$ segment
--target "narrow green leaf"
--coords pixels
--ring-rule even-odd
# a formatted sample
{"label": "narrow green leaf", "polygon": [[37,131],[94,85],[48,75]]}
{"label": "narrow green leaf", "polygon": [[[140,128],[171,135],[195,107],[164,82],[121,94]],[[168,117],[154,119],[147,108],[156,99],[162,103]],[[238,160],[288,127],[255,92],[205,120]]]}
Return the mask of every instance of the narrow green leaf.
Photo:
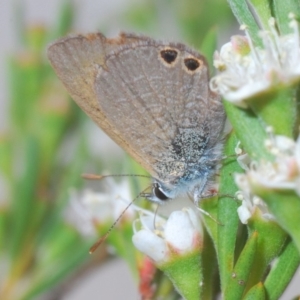
{"label": "narrow green leaf", "polygon": [[13,173],[13,167],[12,169],[13,163],[14,158],[13,160],[12,144],[9,136],[7,135],[2,135],[4,136],[0,136],[0,170],[1,174],[5,179],[10,180],[13,176],[12,171]]}
{"label": "narrow green leaf", "polygon": [[272,157],[265,147],[265,142],[268,138],[265,128],[261,123],[259,119],[249,110],[239,108],[232,104],[227,101],[224,101],[224,105],[226,112],[231,124],[235,130],[236,135],[241,142],[244,149],[253,159],[258,160],[263,159],[271,161]]}
{"label": "narrow green leaf", "polygon": [[40,57],[41,53],[41,52],[44,48],[45,44],[46,33],[46,29],[44,27],[40,26],[31,26],[26,32],[26,36],[25,43],[26,43],[25,47],[27,48],[28,54],[30,53],[34,55],[38,58]]}
{"label": "narrow green leaf", "polygon": [[252,4],[253,8],[255,11],[263,29],[268,30],[269,30],[268,20],[272,17],[271,10],[270,0],[250,0],[249,2]]}
{"label": "narrow green leaf", "polygon": [[24,135],[24,131],[28,128],[28,121],[30,121],[32,117],[32,109],[35,107],[40,95],[42,86],[41,81],[41,67],[36,56],[28,53],[22,57],[15,58],[10,60],[9,70],[10,96],[10,123],[12,129],[17,131],[15,134],[19,133],[21,139]]}
{"label": "narrow green leaf", "polygon": [[271,263],[280,253],[287,239],[287,235],[285,231],[278,225],[276,221],[267,219],[263,217],[262,213],[257,207],[248,222],[249,235],[255,232],[259,233],[258,234],[257,249],[255,256],[255,266],[252,270],[246,286],[246,290],[250,289],[253,286],[264,279],[265,274],[266,274]]}
{"label": "narrow green leaf", "polygon": [[258,36],[259,26],[256,22],[248,6],[247,1],[243,0],[228,0],[230,6],[234,14],[238,21],[241,25],[246,25],[251,38],[255,45],[261,45],[261,40]]}
{"label": "narrow green leaf", "polygon": [[[63,175],[59,181],[57,179],[57,183],[56,192],[57,190],[56,200],[54,204],[48,212],[47,219],[44,220],[44,225],[41,229],[38,236],[38,240],[41,244],[45,240],[51,240],[55,239],[56,234],[60,227],[61,219],[61,212],[65,207],[70,198],[70,187],[76,187],[78,190],[84,184],[84,180],[80,177],[84,169],[83,167],[86,162],[86,159],[88,154],[85,141],[86,136],[83,131],[79,136],[78,144],[75,146],[76,150],[70,154],[69,158],[72,162],[71,166],[67,170],[63,169],[64,172]],[[63,170],[56,166],[56,170],[58,178],[62,174],[58,174]]]}
{"label": "narrow green leaf", "polygon": [[300,211],[300,199],[293,191],[285,190],[271,190],[262,186],[258,183],[252,182],[251,186],[253,193],[263,199],[267,205],[270,212],[275,216],[276,220],[281,227],[288,232],[294,241],[300,253],[300,225],[299,221]]}
{"label": "narrow green leaf", "polygon": [[266,294],[264,286],[262,282],[259,282],[259,283],[252,287],[242,299],[245,300],[269,300],[269,298],[266,298]]}
{"label": "narrow green leaf", "polygon": [[154,280],[155,287],[155,291],[153,297],[153,299],[157,299],[174,300],[180,299],[181,297],[176,291],[170,279],[161,271],[157,269]]}
{"label": "narrow green leaf", "polygon": [[272,267],[270,272],[265,280],[265,289],[269,300],[278,300],[290,282],[296,271],[300,263],[300,256],[298,250],[295,246],[293,242],[289,239],[286,244],[282,252],[277,259]]}
{"label": "narrow green leaf", "polygon": [[248,240],[235,265],[229,281],[224,292],[224,299],[237,300],[241,300],[245,289],[248,279],[253,268],[254,261],[257,248],[258,233],[254,232]]}
{"label": "narrow green leaf", "polygon": [[57,18],[56,28],[49,34],[49,36],[48,40],[51,41],[59,37],[61,37],[69,33],[71,29],[74,22],[74,5],[70,2],[72,1],[63,1],[61,7],[60,11],[59,9],[59,14]]}
{"label": "narrow green leaf", "polygon": [[[72,111],[70,101],[62,91],[62,96],[57,94],[41,97],[38,107],[34,113],[36,116],[30,123],[31,128],[35,131],[40,141],[42,149],[41,169],[44,174],[49,174],[49,171],[53,169],[53,167],[57,161],[57,152],[61,143],[63,139],[66,139],[66,135],[68,127],[72,121],[73,126],[75,125],[77,120],[74,117],[72,120]],[[53,105],[48,101],[50,96],[62,98]]]}
{"label": "narrow green leaf", "polygon": [[22,250],[25,241],[28,237],[30,233],[28,231],[32,218],[35,213],[36,187],[38,186],[39,172],[39,165],[40,149],[38,140],[32,136],[28,136],[25,140],[23,151],[24,151],[24,155],[23,159],[24,167],[22,174],[14,187],[13,201],[12,205],[11,216],[12,223],[11,227],[12,231],[11,236],[11,243],[10,254],[13,262]]}
{"label": "narrow green leaf", "polygon": [[6,209],[2,207],[0,207],[0,254],[3,254],[1,253],[6,247],[6,242],[8,227],[8,217]]}
{"label": "narrow green leaf", "polygon": [[222,225],[218,224],[218,232],[217,251],[221,284],[222,289],[224,290],[229,279],[231,277],[235,259],[234,257],[239,221],[237,210],[239,203],[233,198],[237,190],[234,180],[234,173],[242,171],[234,155],[234,149],[236,146],[238,141],[233,131],[229,136],[225,146],[224,152],[227,157],[224,161],[220,174],[220,184],[218,206],[218,212],[217,219]]}
{"label": "narrow green leaf", "polygon": [[218,271],[218,266],[216,254],[213,243],[210,237],[206,231],[205,231],[204,235],[203,244],[202,260],[203,268],[203,299],[213,299],[213,296],[216,295],[220,287],[219,286],[219,281],[217,277]]}
{"label": "narrow green leaf", "polygon": [[300,2],[297,0],[283,0],[285,1],[279,0],[272,0],[274,16],[275,17],[281,34],[288,34],[292,32],[292,30],[289,26],[290,21],[289,14],[291,13],[295,14],[299,19],[300,15]]}
{"label": "narrow green leaf", "polygon": [[218,240],[218,227],[219,225],[216,220],[217,220],[218,208],[218,200],[217,196],[212,198],[202,199],[199,204],[201,208],[202,209],[210,214],[211,218],[207,216],[203,215],[203,220],[207,231],[211,237],[213,241],[215,247],[217,250]]}
{"label": "narrow green leaf", "polygon": [[254,112],[264,123],[265,127],[268,125],[274,129],[274,133],[280,135],[284,135],[293,138],[295,130],[297,119],[297,104],[295,100],[296,93],[296,89],[292,87],[281,87],[281,89],[277,88],[276,92],[269,95],[262,95],[262,96],[252,100],[249,104]]}
{"label": "narrow green leaf", "polygon": [[181,294],[184,299],[189,300],[199,300],[204,299],[202,296],[202,284],[203,280],[202,267],[202,261],[201,254],[197,251],[192,252],[192,253],[180,256],[170,262],[158,267],[169,277],[169,278],[173,283],[177,291]]}

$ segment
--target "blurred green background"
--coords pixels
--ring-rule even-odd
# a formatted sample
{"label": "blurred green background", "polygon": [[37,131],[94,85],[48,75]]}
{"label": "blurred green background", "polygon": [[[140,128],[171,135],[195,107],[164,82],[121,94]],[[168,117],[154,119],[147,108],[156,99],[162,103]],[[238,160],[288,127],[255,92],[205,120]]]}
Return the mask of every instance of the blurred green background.
{"label": "blurred green background", "polygon": [[[143,0],[91,1],[56,1],[29,0],[25,1],[2,1],[0,11],[1,33],[0,66],[0,200],[0,300],[27,299],[86,299],[96,295],[95,299],[134,299],[138,297],[136,283],[138,275],[135,269],[140,257],[131,244],[129,224],[119,232],[127,237],[123,239],[116,232],[108,241],[108,250],[103,247],[92,256],[88,255],[88,249],[97,238],[97,234],[81,235],[85,228],[75,221],[69,208],[73,191],[81,191],[89,187],[99,191],[110,190],[106,182],[92,184],[81,179],[81,173],[120,173],[141,174],[141,170],[77,108],[55,76],[45,57],[46,46],[52,41],[71,32],[85,33],[99,30],[110,37],[115,36],[120,31],[130,31],[142,33],[153,37],[184,42],[206,54],[210,63],[214,49],[229,39],[232,32],[237,32],[237,25],[225,0],[161,0],[149,1]],[[136,195],[141,189],[138,180],[131,180],[132,196]],[[113,253],[125,258],[130,267],[119,261],[112,261]],[[99,226],[99,234],[112,224],[113,219]],[[126,248],[126,254],[119,250]]]}

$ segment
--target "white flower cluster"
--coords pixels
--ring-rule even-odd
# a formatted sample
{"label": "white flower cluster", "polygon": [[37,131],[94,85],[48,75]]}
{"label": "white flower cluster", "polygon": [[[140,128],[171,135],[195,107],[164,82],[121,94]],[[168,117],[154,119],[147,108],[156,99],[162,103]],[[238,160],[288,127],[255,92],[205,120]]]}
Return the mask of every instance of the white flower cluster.
{"label": "white flower cluster", "polygon": [[195,249],[199,249],[202,245],[202,236],[203,238],[202,227],[199,218],[195,212],[190,208],[186,208],[180,211],[176,211],[172,212],[167,221],[156,214],[155,216],[152,212],[143,210],[143,211],[139,219],[134,224],[134,231],[133,242],[135,247],[158,263],[166,262],[175,254],[181,255],[190,252]]}
{"label": "white flower cluster", "polygon": [[291,85],[300,80],[300,48],[298,24],[293,15],[291,15],[290,27],[294,30],[292,34],[281,36],[277,32],[274,18],[270,19],[269,24],[269,31],[261,31],[260,35],[263,44],[263,48],[254,47],[249,36],[234,36],[229,43],[225,44],[221,49],[220,53],[216,52],[214,59],[214,65],[221,72],[211,79],[210,86],[212,90],[219,93],[227,100],[241,107],[247,107],[247,100],[269,91],[272,91],[283,85]]}
{"label": "white flower cluster", "polygon": [[253,212],[255,207],[258,207],[266,217],[272,217],[268,213],[267,208],[263,202],[251,192],[251,186],[255,185],[272,190],[294,190],[300,197],[300,137],[295,141],[290,138],[283,136],[275,136],[270,133],[268,141],[266,139],[266,146],[271,154],[274,156],[274,161],[269,161],[251,162],[248,164],[248,157],[244,156],[247,161],[247,163],[240,163],[241,167],[246,168],[246,174],[235,174],[235,181],[241,191],[236,196],[242,200],[242,206],[240,206],[238,212],[242,223],[247,223]]}
{"label": "white flower cluster", "polygon": [[[81,192],[71,191],[71,195],[69,205],[65,213],[67,221],[76,227],[80,233],[86,236],[94,236],[97,234],[96,225],[107,222],[111,222],[118,219],[118,218],[124,211],[128,204],[129,199],[131,199],[130,190],[128,183],[128,181],[123,181],[118,184],[109,181],[110,188],[108,193],[97,193],[89,190],[85,190]],[[133,220],[135,213],[133,207],[129,207],[122,218]]]}

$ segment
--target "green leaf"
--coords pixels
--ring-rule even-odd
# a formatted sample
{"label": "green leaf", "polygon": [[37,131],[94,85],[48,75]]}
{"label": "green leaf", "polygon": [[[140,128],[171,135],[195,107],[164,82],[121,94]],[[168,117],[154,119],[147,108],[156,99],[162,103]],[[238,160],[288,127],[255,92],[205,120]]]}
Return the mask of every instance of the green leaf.
{"label": "green leaf", "polygon": [[8,229],[8,215],[6,209],[5,209],[2,207],[0,207],[0,254],[1,256],[3,251],[6,247],[6,237]]}
{"label": "green leaf", "polygon": [[59,11],[59,14],[57,18],[56,28],[49,34],[48,41],[52,41],[57,38],[66,35],[71,29],[74,22],[74,13],[73,4],[69,1],[63,1],[61,7]]}
{"label": "green leaf", "polygon": [[274,93],[262,95],[248,102],[250,106],[258,118],[262,120],[265,127],[268,125],[274,129],[274,133],[278,135],[284,135],[293,138],[295,130],[297,119],[297,104],[295,100],[296,93],[296,89],[292,87],[281,87],[277,86],[276,90]]}
{"label": "green leaf", "polygon": [[265,146],[265,142],[268,138],[265,128],[261,123],[257,117],[249,110],[239,108],[227,101],[224,101],[224,105],[227,116],[229,118],[230,122],[233,127],[238,138],[241,142],[244,149],[253,159],[258,160],[262,159],[267,160],[271,160],[272,158],[271,154],[267,150]]}
{"label": "green leaf", "polygon": [[219,286],[219,281],[217,277],[218,271],[218,267],[216,253],[213,243],[210,237],[206,231],[204,231],[203,246],[202,258],[203,270],[203,295],[202,293],[203,299],[213,299],[215,294],[216,295],[220,287]]}
{"label": "green leaf", "polygon": [[266,30],[269,30],[269,26],[268,22],[272,16],[271,11],[270,0],[250,0],[249,2],[251,3],[257,15],[258,20],[261,24],[262,28]]}
{"label": "green leaf", "polygon": [[265,289],[269,300],[278,300],[290,282],[298,267],[300,263],[300,256],[298,251],[293,242],[289,238],[282,252],[276,260],[273,265],[270,272],[265,280]]}
{"label": "green leaf", "polygon": [[[70,154],[69,159],[73,162],[69,166],[67,170],[58,168],[60,167],[56,165],[56,176],[61,180],[57,180],[56,195],[56,200],[51,207],[48,212],[47,219],[44,220],[43,225],[38,235],[38,241],[41,243],[46,240],[50,240],[55,239],[56,234],[60,227],[61,219],[61,214],[70,198],[70,187],[75,187],[78,189],[84,184],[84,180],[80,177],[83,171],[83,167],[86,162],[88,153],[86,148],[86,144],[85,140],[86,136],[86,132],[82,131],[78,136],[78,142],[75,146],[75,150]],[[64,176],[60,177],[63,170],[63,175]],[[83,124],[84,120],[81,124],[83,129]]]}
{"label": "green leaf", "polygon": [[252,287],[243,298],[243,300],[269,300],[269,298],[266,298],[266,294],[264,286],[262,282],[259,282],[259,283]]}
{"label": "green leaf", "polygon": [[202,260],[201,255],[198,250],[191,253],[179,256],[176,256],[173,260],[158,267],[160,269],[166,274],[173,283],[177,291],[181,294],[184,299],[189,300],[198,300],[204,299],[202,296],[202,287],[201,282],[203,282],[202,265]]}
{"label": "green leaf", "polygon": [[273,220],[269,220],[263,217],[262,213],[257,207],[252,216],[248,221],[249,236],[255,232],[258,232],[257,248],[255,256],[255,264],[252,269],[250,277],[248,279],[246,290],[250,289],[254,285],[263,280],[266,273],[272,261],[278,256],[282,249],[287,239],[287,235],[285,231]]}
{"label": "green leaf", "polygon": [[157,269],[154,280],[155,290],[154,292],[153,299],[175,300],[177,300],[181,299],[181,297],[176,291],[170,279],[161,271]]}
{"label": "green leaf", "polygon": [[217,219],[218,207],[218,197],[215,197],[211,198],[201,199],[200,203],[199,204],[201,208],[202,209],[210,214],[211,217],[204,215],[203,214],[203,219],[206,229],[213,241],[215,247],[217,250],[218,238],[218,226],[220,226],[218,223]]}
{"label": "green leaf", "polygon": [[249,238],[236,263],[229,279],[229,281],[224,292],[224,299],[237,300],[241,299],[247,284],[247,281],[253,268],[256,253],[257,249],[258,233],[254,232]]}
{"label": "green leaf", "polygon": [[234,14],[238,21],[241,25],[246,25],[251,38],[255,45],[261,45],[261,40],[258,36],[259,26],[256,22],[256,21],[249,8],[246,0],[228,0],[230,6]]}
{"label": "green leaf", "polygon": [[290,26],[289,28],[289,24],[291,20],[289,17],[289,14],[292,13],[296,15],[296,19],[298,17],[299,19],[300,15],[300,2],[297,0],[283,0],[285,1],[279,0],[272,0],[274,16],[277,22],[278,27],[281,34],[288,34],[292,32],[292,30]]}
{"label": "green leaf", "polygon": [[32,111],[39,99],[41,92],[42,85],[41,82],[41,66],[35,54],[28,53],[22,57],[14,58],[10,60],[9,71],[10,93],[10,117],[11,127],[14,131],[14,134],[19,134],[21,139],[28,128],[28,123],[32,118]]}
{"label": "green leaf", "polygon": [[13,173],[13,160],[14,160],[13,156],[11,139],[12,138],[7,135],[0,136],[0,171],[2,176],[7,180],[11,180],[13,176],[12,171]]}
{"label": "green leaf", "polygon": [[275,216],[276,220],[281,227],[288,232],[294,241],[300,253],[300,225],[299,221],[300,211],[300,199],[293,191],[285,190],[280,190],[272,189],[272,190],[261,185],[257,182],[251,182],[251,188],[254,194],[260,197],[267,205],[270,212]]}
{"label": "green leaf", "polygon": [[16,257],[20,254],[25,243],[30,234],[28,230],[35,212],[36,188],[38,186],[39,174],[39,167],[40,147],[39,142],[34,136],[27,136],[23,145],[24,158],[23,159],[24,167],[20,177],[14,186],[13,202],[10,214],[12,223],[11,226],[11,243],[10,254],[13,261],[16,262]]}
{"label": "green leaf", "polygon": [[238,141],[233,131],[229,136],[224,149],[224,154],[228,157],[224,160],[220,175],[220,184],[218,206],[218,212],[217,219],[222,225],[218,224],[217,247],[217,253],[219,265],[221,284],[223,290],[224,290],[228,281],[231,276],[234,264],[235,258],[234,256],[238,229],[239,225],[239,220],[237,210],[239,203],[233,198],[237,190],[234,180],[234,172],[241,172],[241,169],[237,162],[236,158],[234,154],[234,149]]}

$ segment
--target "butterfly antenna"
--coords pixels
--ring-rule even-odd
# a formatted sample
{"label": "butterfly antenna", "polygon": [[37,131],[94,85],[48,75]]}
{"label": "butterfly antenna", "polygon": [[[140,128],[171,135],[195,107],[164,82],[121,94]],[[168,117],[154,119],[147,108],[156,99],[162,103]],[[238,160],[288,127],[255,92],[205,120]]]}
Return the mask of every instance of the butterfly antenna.
{"label": "butterfly antenna", "polygon": [[100,180],[104,178],[111,177],[138,177],[149,178],[153,178],[150,176],[146,175],[128,174],[116,174],[106,175],[88,174],[82,174],[81,177],[85,179],[92,180]]}
{"label": "butterfly antenna", "polygon": [[150,185],[136,196],[125,208],[119,216],[114,222],[105,234],[95,242],[92,246],[89,251],[90,254],[93,254],[98,247],[104,242],[111,232],[112,230],[120,220],[131,205],[142,195],[145,191],[151,187],[151,185]]}

